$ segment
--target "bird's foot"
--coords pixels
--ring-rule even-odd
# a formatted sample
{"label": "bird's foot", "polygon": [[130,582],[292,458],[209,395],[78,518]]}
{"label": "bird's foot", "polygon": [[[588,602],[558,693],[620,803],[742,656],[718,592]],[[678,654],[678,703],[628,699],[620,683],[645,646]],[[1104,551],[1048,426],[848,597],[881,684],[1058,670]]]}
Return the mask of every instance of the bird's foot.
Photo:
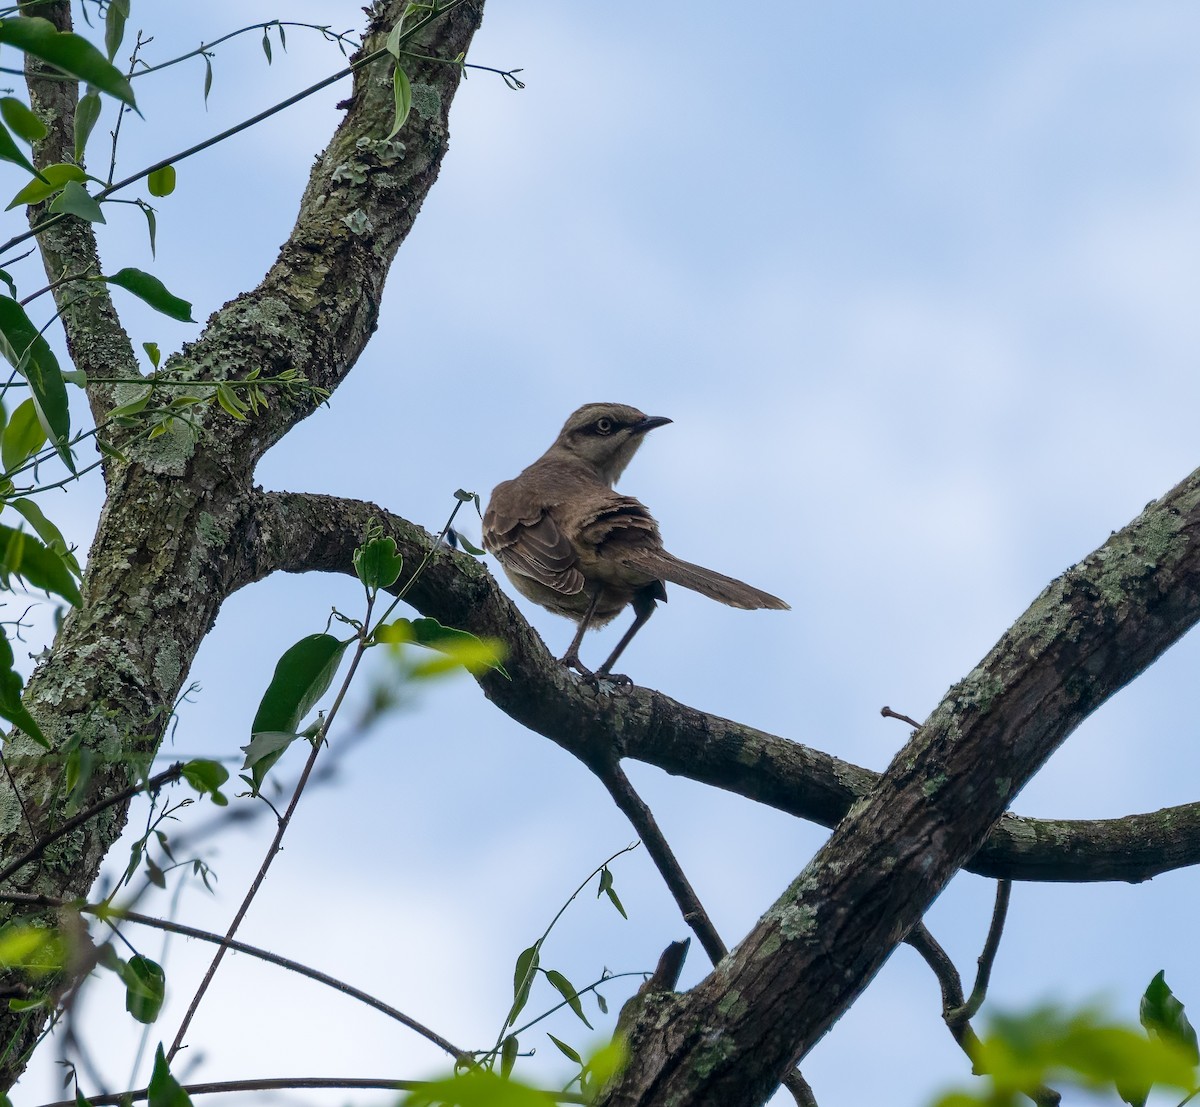
{"label": "bird's foot", "polygon": [[630,688],[634,685],[630,677],[622,674],[613,674],[604,670],[592,671],[582,664],[577,654],[567,654],[559,661],[565,668],[576,671],[579,675],[582,683],[588,684],[594,689],[599,691],[601,683],[607,683],[621,689]]}

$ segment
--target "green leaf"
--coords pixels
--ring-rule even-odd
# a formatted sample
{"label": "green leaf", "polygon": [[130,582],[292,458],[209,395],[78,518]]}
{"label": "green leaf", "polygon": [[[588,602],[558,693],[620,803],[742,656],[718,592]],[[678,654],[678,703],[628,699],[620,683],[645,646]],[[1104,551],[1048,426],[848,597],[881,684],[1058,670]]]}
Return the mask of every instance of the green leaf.
{"label": "green leaf", "polygon": [[[31,586],[59,596],[75,606],[80,606],[82,602],[77,586],[64,556],[45,546],[35,537],[20,532],[0,523],[0,546],[5,552],[2,568],[4,572],[20,576]],[[15,563],[9,562],[9,550],[19,547],[21,552],[15,558]]]}
{"label": "green leaf", "polygon": [[19,404],[4,432],[0,448],[0,459],[6,472],[12,472],[42,448],[47,438],[32,398],[27,398]]}
{"label": "green leaf", "polygon": [[71,181],[66,184],[61,193],[49,204],[49,212],[71,214],[89,222],[104,224],[106,220],[98,202],[88,194],[83,185],[78,182]]}
{"label": "green leaf", "polygon": [[405,5],[400,17],[391,30],[385,42],[385,48],[398,62],[400,55],[400,41],[405,21],[410,9],[409,5]]}
{"label": "green leaf", "polygon": [[207,105],[207,101],[211,90],[213,79],[213,72],[210,57],[205,53],[203,57],[205,65],[205,75],[203,89],[203,94],[205,105]]}
{"label": "green leaf", "polygon": [[570,1046],[552,1034],[546,1034],[560,1051],[569,1059],[577,1063],[582,1064],[582,1059],[579,1053]]}
{"label": "green leaf", "polygon": [[19,206],[39,203],[60,190],[70,181],[83,182],[86,178],[86,174],[79,166],[68,163],[56,163],[42,168],[39,179],[33,180],[20,190],[5,209],[10,210]]}
{"label": "green leaf", "polygon": [[32,500],[24,498],[9,500],[9,505],[23,516],[51,551],[59,555],[75,577],[81,577],[82,573],[77,560],[57,526],[46,517],[37,503]]}
{"label": "green leaf", "polygon": [[203,795],[208,794],[216,806],[226,806],[229,800],[218,790],[229,779],[229,772],[221,763],[208,759],[194,759],[183,764],[182,773],[185,780],[198,792]]}
{"label": "green leaf", "polygon": [[0,716],[12,723],[39,745],[48,750],[52,747],[38,725],[23,704],[21,698],[22,680],[14,667],[14,653],[6,633],[0,627]]}
{"label": "green leaf", "polygon": [[628,920],[628,916],[615,890],[611,871],[605,866],[601,871],[597,898],[602,894],[607,895],[610,901],[623,917]]}
{"label": "green leaf", "polygon": [[[89,1101],[77,1087],[76,1092],[75,1107],[93,1107],[90,1100]],[[0,1107],[3,1107],[3,1103],[0,1101]]]}
{"label": "green leaf", "polygon": [[1165,972],[1160,971],[1153,979],[1141,999],[1139,1014],[1141,1023],[1148,1033],[1164,1041],[1174,1044],[1184,1051],[1194,1065],[1200,1064],[1200,1049],[1197,1042],[1197,1035],[1185,1013],[1184,1005],[1176,998],[1165,981]]}
{"label": "green leaf", "polygon": [[541,940],[519,953],[514,970],[514,1000],[505,1025],[510,1026],[514,1024],[517,1017],[528,1001],[529,992],[539,967]]}
{"label": "green leaf", "polygon": [[126,267],[111,275],[102,278],[108,283],[129,291],[157,310],[171,318],[184,322],[194,322],[191,303],[172,295],[157,277],[135,268]]}
{"label": "green leaf", "polygon": [[153,1069],[148,1088],[148,1107],[192,1107],[192,1100],[171,1074],[165,1056],[162,1044],[158,1044]]}
{"label": "green leaf", "polygon": [[[100,117],[102,105],[99,94],[90,89],[80,100],[76,110],[74,144],[74,156],[77,162],[81,162],[88,141],[96,123]],[[114,9],[110,3],[109,13]]]}
{"label": "green leaf", "polygon": [[389,141],[396,135],[406,122],[412,106],[412,93],[410,81],[404,70],[397,62],[394,68],[393,77],[393,86],[395,110],[393,125],[386,137]]}
{"label": "green leaf", "polygon": [[10,129],[27,143],[42,140],[48,133],[47,128],[31,109],[22,101],[14,97],[0,98],[0,116]]}
{"label": "green leaf", "polygon": [[151,195],[157,197],[165,197],[171,194],[176,186],[176,169],[172,166],[168,165],[155,170],[147,175],[147,188]]}
{"label": "green leaf", "polygon": [[143,204],[139,205],[144,214],[147,221],[148,228],[149,242],[152,256],[156,256],[156,216],[153,208]]}
{"label": "green leaf", "polygon": [[157,370],[160,364],[161,356],[160,350],[158,344],[154,342],[143,342],[142,346],[148,357],[154,369]]}
{"label": "green leaf", "polygon": [[3,282],[8,289],[10,294],[14,299],[17,298],[17,289],[14,281],[12,277],[7,271],[0,269],[0,282]]}
{"label": "green leaf", "polygon": [[45,339],[29,319],[23,308],[16,300],[0,296],[0,333],[5,341],[0,344],[0,350],[27,380],[42,425],[60,456],[73,473],[75,468],[68,444],[70,436],[69,412],[66,389],[57,360]]}
{"label": "green leaf", "polygon": [[60,32],[47,20],[37,17],[21,16],[0,20],[0,43],[8,44],[37,57],[112,96],[133,108],[137,107],[132,88],[123,74],[118,70],[87,40],[71,32]]}
{"label": "green leaf", "polygon": [[398,578],[403,565],[403,557],[398,553],[395,540],[389,537],[380,537],[372,539],[356,549],[353,555],[353,563],[356,574],[368,590],[375,591],[390,587]]}
{"label": "green leaf", "polygon": [[545,1092],[525,1085],[490,1071],[476,1069],[447,1078],[429,1082],[409,1093],[401,1101],[401,1107],[525,1107],[555,1107],[559,1099]]}
{"label": "green leaf", "polygon": [[250,753],[255,737],[266,732],[295,736],[301,721],[330,687],[347,644],[327,634],[314,634],[304,638],[288,649],[280,659],[253,721],[251,746],[243,747],[248,755],[244,768],[251,769],[256,786],[260,786],[266,773],[283,750],[279,749],[251,761]]}
{"label": "green leaf", "polygon": [[556,970],[547,970],[546,975],[549,982],[565,999],[573,1012],[592,1030],[592,1025],[584,1013],[577,991],[564,975]]}
{"label": "green leaf", "polygon": [[264,28],[262,40],[262,48],[269,65],[272,63],[272,50],[270,41],[268,28]]}
{"label": "green leaf", "polygon": [[221,407],[232,417],[240,421],[245,420],[249,408],[237,395],[235,390],[224,383],[216,385],[216,398]]}
{"label": "green leaf", "polygon": [[130,11],[129,0],[109,0],[106,13],[105,28],[105,44],[107,56],[110,62],[114,60],[123,40],[125,27]]}
{"label": "green leaf", "polygon": [[138,954],[123,965],[119,973],[126,986],[126,1009],[135,1020],[144,1024],[150,1024],[155,1021],[162,1008],[165,996],[165,975],[160,965]]}
{"label": "green leaf", "polygon": [[976,1070],[988,1076],[997,1094],[1018,1093],[1045,1083],[1055,1087],[1064,1082],[1091,1089],[1122,1089],[1126,1099],[1138,1099],[1154,1083],[1190,1090],[1195,1080],[1195,1068],[1177,1045],[1105,1020],[1092,1010],[1065,1012],[1053,1007],[1042,1007],[1024,1015],[994,1015],[989,1030],[971,1050]]}
{"label": "green leaf", "polygon": [[143,411],[150,401],[154,393],[154,388],[153,384],[147,384],[141,392],[131,400],[110,410],[108,414],[108,420],[123,421]]}
{"label": "green leaf", "polygon": [[451,533],[456,544],[461,547],[464,551],[473,556],[480,557],[485,556],[485,551],[476,546],[461,532],[452,528]]}
{"label": "green leaf", "polygon": [[518,1055],[519,1045],[518,1040],[515,1035],[509,1035],[504,1038],[501,1048],[501,1077],[508,1080]]}
{"label": "green leaf", "polygon": [[60,971],[65,964],[66,956],[65,944],[57,931],[43,926],[12,924],[0,931],[0,967],[7,969],[20,969],[36,975],[42,975]]}
{"label": "green leaf", "polygon": [[461,665],[474,674],[494,669],[507,678],[507,674],[502,665],[505,649],[504,644],[494,640],[483,640],[467,632],[444,626],[431,617],[412,620],[401,618],[376,629],[377,641],[393,644],[413,643],[437,650],[443,657],[414,667],[411,675],[417,678],[433,676],[453,669]]}
{"label": "green leaf", "polygon": [[30,160],[18,146],[6,127],[0,124],[0,160],[8,161],[17,165],[36,177],[38,173]]}

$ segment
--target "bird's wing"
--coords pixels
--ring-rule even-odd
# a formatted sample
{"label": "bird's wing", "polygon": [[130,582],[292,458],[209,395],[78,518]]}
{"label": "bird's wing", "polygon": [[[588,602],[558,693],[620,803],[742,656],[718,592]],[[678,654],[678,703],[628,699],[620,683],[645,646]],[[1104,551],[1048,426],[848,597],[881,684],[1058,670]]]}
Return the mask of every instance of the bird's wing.
{"label": "bird's wing", "polygon": [[536,515],[521,517],[505,512],[502,505],[497,507],[495,494],[482,520],[484,546],[498,559],[508,572],[528,577],[564,595],[576,595],[584,589],[584,577],[577,565],[577,558],[570,542],[546,509],[539,510]]}
{"label": "bird's wing", "polygon": [[660,550],[662,546],[657,525],[647,508],[634,497],[609,492],[606,496],[594,498],[587,511],[579,521],[579,529],[582,539],[597,549],[602,547],[616,555],[618,546],[625,550]]}

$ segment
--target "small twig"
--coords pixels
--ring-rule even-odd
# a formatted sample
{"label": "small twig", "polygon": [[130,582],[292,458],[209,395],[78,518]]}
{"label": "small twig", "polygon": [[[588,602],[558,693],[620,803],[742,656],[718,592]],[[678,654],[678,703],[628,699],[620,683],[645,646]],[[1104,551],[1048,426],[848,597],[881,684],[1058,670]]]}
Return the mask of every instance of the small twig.
{"label": "small twig", "polygon": [[894,718],[902,721],[919,730],[922,725],[915,720],[903,714],[895,712],[888,705],[881,708],[880,713],[883,717]]}
{"label": "small twig", "polygon": [[[285,812],[279,820],[275,835],[255,877],[225,935],[228,941],[232,940],[258,892],[275,857],[281,850],[281,842],[289,826],[332,723],[336,717],[367,647],[367,638],[364,630],[361,635],[346,676],[343,680],[329,714],[312,742],[312,748]],[[188,1028],[229,946],[223,943],[214,956],[187,1010],[167,1055],[167,1061],[172,1060],[181,1047]],[[370,622],[371,609],[374,599],[368,599],[366,625]]]}
{"label": "small twig", "polygon": [[985,1000],[990,977],[1002,935],[1011,894],[1011,880],[1002,879],[997,882],[997,888],[992,920],[983,950],[978,959],[978,969],[975,983],[972,993],[960,1010],[953,1013],[956,1018],[970,1019],[977,1013]]}
{"label": "small twig", "polygon": [[91,262],[82,273],[63,277],[48,284],[42,288],[18,301],[23,306],[46,293],[64,285],[78,280],[85,279],[90,270],[96,266],[97,262]]}
{"label": "small twig", "polygon": [[[969,1022],[969,1017],[962,1014],[965,1009],[961,977],[949,956],[932,935],[923,923],[918,923],[905,939],[906,943],[916,950],[933,971],[941,989],[944,1020],[953,1037],[974,1065],[978,1038]],[[1024,1092],[1039,1107],[1057,1107],[1061,1102],[1061,1094],[1044,1084]],[[995,927],[995,917],[988,938],[989,944]],[[990,972],[991,960],[987,965]],[[981,955],[981,971],[983,959]]]}
{"label": "small twig", "polygon": [[394,1019],[433,1043],[457,1060],[467,1059],[471,1056],[434,1031],[378,998],[339,979],[271,951],[177,922],[105,905],[80,904],[54,897],[31,894],[0,892],[0,901],[29,906],[51,908],[73,907],[83,913],[93,914],[104,920],[125,921],[217,945],[278,966],[334,989]]}
{"label": "small twig", "polygon": [[[609,764],[590,766],[598,776],[618,807],[630,821],[672,895],[685,921],[695,934],[714,966],[727,954],[728,950],[690,883],[649,808],[637,793],[616,760]],[[798,1069],[793,1069],[781,1081],[801,1107],[816,1107],[816,1101],[811,1089]]]}
{"label": "small twig", "polygon": [[659,871],[687,924],[696,935],[714,966],[727,954],[728,950],[682,869],[649,808],[636,792],[619,764],[615,762],[593,768],[619,809],[626,815]]}
{"label": "small twig", "polygon": [[49,845],[109,807],[119,804],[143,791],[156,791],[164,784],[180,778],[184,765],[180,762],[143,782],[129,786],[70,818],[35,842],[27,851],[0,870],[0,884],[7,880],[23,867],[39,857]]}
{"label": "small twig", "polygon": [[[222,1094],[234,1092],[263,1091],[283,1091],[299,1089],[342,1089],[408,1091],[418,1090],[429,1085],[430,1081],[362,1078],[330,1078],[308,1077],[216,1082],[182,1085],[183,1089],[188,1095]],[[116,1107],[128,1101],[146,1100],[149,1096],[148,1088],[104,1096],[88,1096],[87,1101],[95,1107]],[[581,1094],[556,1091],[545,1093],[558,1102],[570,1104],[586,1104],[591,1101]],[[41,1105],[41,1107],[76,1107],[77,1102],[75,1098]]]}

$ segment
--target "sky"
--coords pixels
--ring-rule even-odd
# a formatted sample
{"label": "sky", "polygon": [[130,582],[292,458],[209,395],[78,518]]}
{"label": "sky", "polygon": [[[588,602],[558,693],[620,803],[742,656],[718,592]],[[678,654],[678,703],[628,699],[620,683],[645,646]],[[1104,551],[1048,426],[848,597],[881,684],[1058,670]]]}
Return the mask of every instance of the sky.
{"label": "sky", "polygon": [[[261,462],[264,487],[368,498],[436,532],[460,487],[486,493],[541,454],[575,406],[611,399],[675,421],[650,435],[619,487],[651,506],[670,549],[790,600],[790,613],[732,611],[678,588],[621,659],[626,673],[685,703],[882,770],[909,735],[881,706],[923,719],[1049,582],[1194,469],[1200,340],[1200,74],[1193,60],[1200,13],[1188,3],[762,3],[754,7],[515,0],[490,5],[469,61],[522,71],[523,92],[478,71],[454,101],[449,156],[389,279],[378,331],[346,385]],[[343,731],[336,779],[307,796],[240,935],[365,988],[469,1048],[491,1045],[507,1011],[513,963],[590,871],[631,842],[632,832],[582,766],[494,710],[466,677],[423,690],[359,742]],[[114,208],[100,238],[106,268],[149,268],[204,318],[262,277],[289,232],[311,160],[337,123],[341,85],[180,166],[177,192],[159,202],[156,258],[136,209]],[[1200,968],[1193,954],[1195,874],[1184,870],[1138,886],[1017,886],[988,1001],[1001,1010],[1096,1002],[1133,1021],[1140,993],[1159,969],[1185,1002],[1200,1003]],[[183,1071],[193,1080],[292,1075],[428,1075],[440,1055],[384,1019],[279,970],[230,957],[200,1011]],[[1200,759],[1190,695],[1199,649],[1190,636],[1084,724],[1019,796],[1015,811],[1045,817],[1113,817],[1193,800]],[[822,1107],[923,1106],[970,1071],[940,1020],[937,984],[913,952],[902,947],[802,1066]],[[825,831],[636,763],[627,767],[727,942],[736,943],[825,839]],[[269,580],[229,599],[191,674],[198,686],[164,755],[236,756],[279,654],[362,599],[353,581],[315,576]],[[255,34],[218,47],[207,108],[198,62],[138,81],[145,122],[123,124],[118,166],[128,172],[215,133],[341,67],[341,55],[318,35],[294,27],[268,67]],[[543,957],[580,987],[602,973],[645,971],[686,928],[641,850],[612,862],[628,922],[586,892],[565,913]],[[266,819],[199,846],[220,878],[213,896],[189,880],[176,910],[195,925],[224,930],[273,830]],[[154,35],[145,57],[158,61],[281,10],[254,0],[169,8],[134,3],[130,26]],[[992,886],[961,874],[926,919],[969,980],[988,926]],[[110,1086],[127,1086],[135,1043],[117,990],[100,985],[82,1011]],[[168,1006],[153,1034],[170,1039],[209,951],[176,939],[167,951]],[[131,337],[173,350],[202,331],[119,301]],[[95,481],[53,502],[53,515],[85,550],[101,498]],[[359,4],[295,2],[286,17],[358,29]],[[58,1097],[58,1071],[45,1051],[18,1090],[19,1105]],[[519,601],[554,653],[564,651],[573,626]],[[530,1031],[530,1076],[561,1073],[550,1040]],[[387,1103],[386,1095],[245,1097],[253,1103]],[[548,1028],[579,1047],[597,1040],[567,1013]],[[605,657],[624,622],[587,639],[583,660]],[[630,977],[604,988],[613,1012],[636,984]],[[106,165],[108,109],[88,157]],[[159,935],[130,933],[145,956],[161,957]],[[707,967],[694,948],[682,984],[695,983]],[[191,807],[175,832],[203,823],[207,811]],[[298,771],[297,750],[276,771]]]}

